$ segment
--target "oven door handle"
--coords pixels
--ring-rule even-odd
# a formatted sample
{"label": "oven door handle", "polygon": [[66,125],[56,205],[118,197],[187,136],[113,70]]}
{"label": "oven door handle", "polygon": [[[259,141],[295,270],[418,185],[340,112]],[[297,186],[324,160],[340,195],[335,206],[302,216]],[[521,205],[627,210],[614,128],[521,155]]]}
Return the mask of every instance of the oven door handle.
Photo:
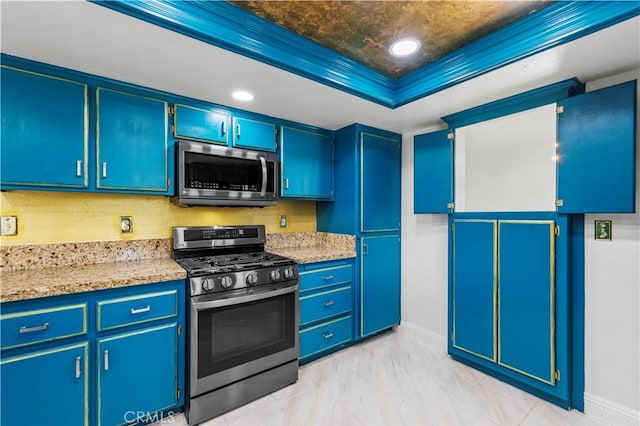
{"label": "oven door handle", "polygon": [[192,307],[197,311],[233,305],[255,301],[279,296],[290,293],[295,293],[298,289],[297,283],[296,285],[276,290],[270,290],[252,294],[244,296],[213,300],[201,302],[192,301]]}
{"label": "oven door handle", "polygon": [[264,156],[259,156],[262,167],[262,186],[260,195],[263,197],[266,195],[267,181],[267,167],[266,160]]}

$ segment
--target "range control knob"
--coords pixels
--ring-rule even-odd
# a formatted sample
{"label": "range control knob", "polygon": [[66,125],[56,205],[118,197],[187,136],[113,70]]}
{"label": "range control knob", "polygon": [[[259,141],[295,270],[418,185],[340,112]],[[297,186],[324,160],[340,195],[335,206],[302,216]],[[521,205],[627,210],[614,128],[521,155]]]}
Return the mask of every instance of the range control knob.
{"label": "range control knob", "polygon": [[258,279],[258,278],[257,274],[253,273],[246,275],[246,284],[249,285],[254,285],[257,283]]}
{"label": "range control knob", "polygon": [[286,279],[290,279],[294,277],[295,274],[294,271],[292,267],[288,267],[284,269],[284,276]]}
{"label": "range control knob", "polygon": [[279,280],[281,275],[279,270],[277,269],[275,269],[270,272],[270,277],[272,281],[276,281]]}
{"label": "range control knob", "polygon": [[225,289],[227,289],[232,286],[233,283],[231,277],[229,276],[222,276],[220,280],[221,286]]}
{"label": "range control knob", "polygon": [[202,288],[206,291],[210,291],[214,289],[215,288],[215,284],[213,279],[211,278],[207,278],[202,280]]}

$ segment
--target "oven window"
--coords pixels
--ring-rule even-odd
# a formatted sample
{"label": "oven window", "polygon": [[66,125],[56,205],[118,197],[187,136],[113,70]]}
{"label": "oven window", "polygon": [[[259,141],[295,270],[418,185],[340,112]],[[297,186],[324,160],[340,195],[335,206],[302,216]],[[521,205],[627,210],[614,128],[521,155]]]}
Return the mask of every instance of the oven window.
{"label": "oven window", "polygon": [[262,166],[259,160],[254,160],[225,157],[188,152],[185,152],[185,166],[184,170],[185,176],[185,187],[196,189],[206,189],[236,191],[241,191],[260,192],[262,187]]}
{"label": "oven window", "polygon": [[202,378],[233,367],[294,347],[297,330],[295,326],[295,293],[257,301],[202,311],[198,312],[198,378]]}

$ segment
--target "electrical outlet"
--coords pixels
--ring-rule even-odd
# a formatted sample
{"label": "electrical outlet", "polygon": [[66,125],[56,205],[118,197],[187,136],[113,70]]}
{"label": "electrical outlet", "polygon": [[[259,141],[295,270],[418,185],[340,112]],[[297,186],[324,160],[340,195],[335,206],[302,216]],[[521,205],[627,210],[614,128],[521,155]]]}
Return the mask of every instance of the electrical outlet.
{"label": "electrical outlet", "polygon": [[132,233],[133,231],[133,220],[131,216],[121,216],[120,219],[120,227],[121,233]]}
{"label": "electrical outlet", "polygon": [[279,224],[280,228],[286,228],[287,224],[287,219],[286,215],[280,215],[280,217]]}
{"label": "electrical outlet", "polygon": [[2,216],[0,220],[0,234],[4,236],[10,236],[17,235],[17,216]]}

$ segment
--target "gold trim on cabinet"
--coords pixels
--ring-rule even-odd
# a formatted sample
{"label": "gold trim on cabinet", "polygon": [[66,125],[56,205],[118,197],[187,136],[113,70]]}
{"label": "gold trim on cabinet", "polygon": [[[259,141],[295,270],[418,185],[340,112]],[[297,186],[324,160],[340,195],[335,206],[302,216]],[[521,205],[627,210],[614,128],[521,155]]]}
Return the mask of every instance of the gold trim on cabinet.
{"label": "gold trim on cabinet", "polygon": [[[228,145],[228,138],[230,123],[229,125],[230,118],[230,113],[214,109],[212,110],[198,108],[178,103],[173,105],[173,121],[174,131],[172,132],[175,138],[179,138],[225,146]],[[180,107],[203,112],[216,114],[224,116],[224,141],[213,140],[213,139],[198,138],[186,135],[181,135],[177,133],[178,125],[178,107]]]}
{"label": "gold trim on cabinet", "polygon": [[[177,316],[178,312],[178,303],[177,290],[167,290],[169,291],[158,292],[112,299],[101,301],[97,303],[97,330],[100,331],[109,330],[137,324],[169,318]],[[165,296],[168,295],[175,295],[174,313],[159,317],[155,317],[138,321],[126,322],[126,323],[108,327],[102,327],[102,312],[103,306],[117,304],[137,300],[161,296]]]}

